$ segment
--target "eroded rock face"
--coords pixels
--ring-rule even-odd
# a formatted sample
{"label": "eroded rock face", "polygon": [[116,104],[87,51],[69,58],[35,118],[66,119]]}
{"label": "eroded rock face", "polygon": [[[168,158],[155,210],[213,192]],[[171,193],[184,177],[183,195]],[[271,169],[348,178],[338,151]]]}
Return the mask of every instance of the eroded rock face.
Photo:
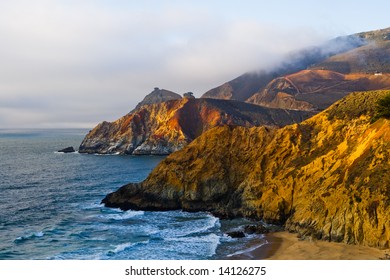
{"label": "eroded rock face", "polygon": [[269,233],[269,229],[260,224],[256,224],[258,225],[246,225],[244,228],[244,232],[248,234],[260,234]]}
{"label": "eroded rock face", "polygon": [[180,151],[170,155],[155,168],[145,181],[135,184],[131,183],[108,195],[103,201],[107,206],[128,209],[163,210],[182,209],[189,211],[209,211],[221,217],[248,217],[284,225],[287,230],[298,232],[301,236],[334,241],[388,248],[390,240],[390,120],[381,119],[371,124],[374,105],[378,98],[390,93],[388,91],[354,93],[341,100],[325,111],[299,124],[290,125],[280,129],[261,127],[250,128],[226,126],[216,127],[206,132]]}
{"label": "eroded rock face", "polygon": [[82,142],[79,149],[79,153],[93,153],[110,154],[114,153],[140,155],[154,154],[159,155],[166,155],[181,149],[204,132],[213,127],[226,124],[248,127],[264,125],[271,126],[282,126],[293,123],[299,122],[313,115],[315,113],[265,108],[255,105],[235,101],[208,99],[199,99],[185,98],[178,100],[173,100],[161,103],[145,105],[121,118],[113,122],[103,122],[89,132]]}

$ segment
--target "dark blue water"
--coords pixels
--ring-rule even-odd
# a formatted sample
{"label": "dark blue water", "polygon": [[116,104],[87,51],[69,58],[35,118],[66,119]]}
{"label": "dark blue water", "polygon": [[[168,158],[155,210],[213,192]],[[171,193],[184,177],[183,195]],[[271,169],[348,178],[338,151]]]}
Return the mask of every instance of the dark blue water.
{"label": "dark blue water", "polygon": [[208,259],[223,258],[243,249],[243,241],[238,241],[226,236],[224,232],[246,222],[241,220],[221,223],[218,219],[206,213],[188,213],[180,211],[161,212],[123,211],[103,207],[100,202],[106,194],[129,182],[141,182],[164,157],[154,156],[112,156],[88,155],[75,153],[65,154],[55,151],[68,146],[78,147],[87,130],[0,130],[0,259]]}

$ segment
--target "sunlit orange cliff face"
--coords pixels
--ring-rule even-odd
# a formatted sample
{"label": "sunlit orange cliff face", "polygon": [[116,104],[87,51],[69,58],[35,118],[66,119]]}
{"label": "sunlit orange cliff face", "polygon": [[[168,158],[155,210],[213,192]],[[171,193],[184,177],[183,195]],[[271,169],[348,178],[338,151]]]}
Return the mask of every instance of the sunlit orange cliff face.
{"label": "sunlit orange cliff face", "polygon": [[301,236],[319,239],[388,248],[390,244],[390,120],[381,118],[372,123],[375,105],[378,99],[390,93],[390,91],[368,91],[354,93],[341,100],[323,112],[299,124],[295,124],[280,128],[254,127],[250,128],[226,126],[215,127],[204,133],[183,149],[170,155],[156,167],[144,182],[127,184],[115,192],[108,195],[103,201],[107,206],[125,209],[162,210],[183,209],[189,211],[209,211],[220,217],[249,217],[283,225],[287,230],[298,232]]}
{"label": "sunlit orange cliff face", "polygon": [[292,111],[280,109],[266,108],[259,106],[236,101],[205,99],[184,98],[153,104],[144,104],[123,117],[113,122],[103,122],[90,131],[81,144],[79,149],[80,153],[113,153],[142,155],[143,154],[169,154],[182,148],[204,132],[213,127],[223,125],[234,125],[248,127],[264,125],[269,126],[282,126],[301,121],[314,114],[310,112]]}

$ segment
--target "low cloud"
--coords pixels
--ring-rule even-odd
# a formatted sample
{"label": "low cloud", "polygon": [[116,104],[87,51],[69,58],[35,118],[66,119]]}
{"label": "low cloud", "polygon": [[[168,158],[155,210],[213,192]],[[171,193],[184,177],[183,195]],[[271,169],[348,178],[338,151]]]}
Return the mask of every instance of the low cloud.
{"label": "low cloud", "polygon": [[188,6],[152,7],[129,5],[110,5],[110,1],[15,1],[0,2],[0,36],[2,40],[0,47],[0,127],[31,127],[62,126],[71,124],[92,126],[103,120],[113,120],[130,111],[147,94],[155,87],[165,88],[180,93],[191,91],[199,97],[207,90],[250,70],[267,69],[280,63],[283,56],[291,51],[322,42],[327,37],[309,28],[305,30],[280,27],[251,20],[230,20],[195,7],[191,10]]}

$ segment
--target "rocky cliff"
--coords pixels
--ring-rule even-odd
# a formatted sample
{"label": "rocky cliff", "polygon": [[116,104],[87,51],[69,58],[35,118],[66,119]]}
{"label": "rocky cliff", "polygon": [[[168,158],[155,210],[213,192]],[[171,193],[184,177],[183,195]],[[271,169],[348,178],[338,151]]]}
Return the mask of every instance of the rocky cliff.
{"label": "rocky cliff", "polygon": [[108,154],[112,153],[141,155],[150,154],[168,154],[181,149],[204,132],[213,127],[227,124],[248,127],[264,125],[280,127],[289,124],[299,122],[313,115],[313,113],[280,109],[272,109],[236,101],[208,99],[183,98],[155,104],[144,104],[123,117],[113,122],[102,122],[86,135],[79,148],[79,153],[95,153]]}
{"label": "rocky cliff", "polygon": [[390,91],[375,91],[371,92],[358,92],[347,96],[323,112],[299,124],[290,125],[280,129],[263,127],[246,128],[227,125],[210,129],[180,151],[170,155],[155,168],[145,181],[138,183],[131,183],[108,195],[103,201],[106,206],[126,209],[161,210],[183,209],[189,211],[206,210],[223,217],[236,217],[241,216],[264,220],[268,222],[283,224],[287,230],[298,232],[301,236],[325,240],[388,248],[390,244],[390,120],[382,118],[372,123],[375,105],[378,99],[390,93]]}

